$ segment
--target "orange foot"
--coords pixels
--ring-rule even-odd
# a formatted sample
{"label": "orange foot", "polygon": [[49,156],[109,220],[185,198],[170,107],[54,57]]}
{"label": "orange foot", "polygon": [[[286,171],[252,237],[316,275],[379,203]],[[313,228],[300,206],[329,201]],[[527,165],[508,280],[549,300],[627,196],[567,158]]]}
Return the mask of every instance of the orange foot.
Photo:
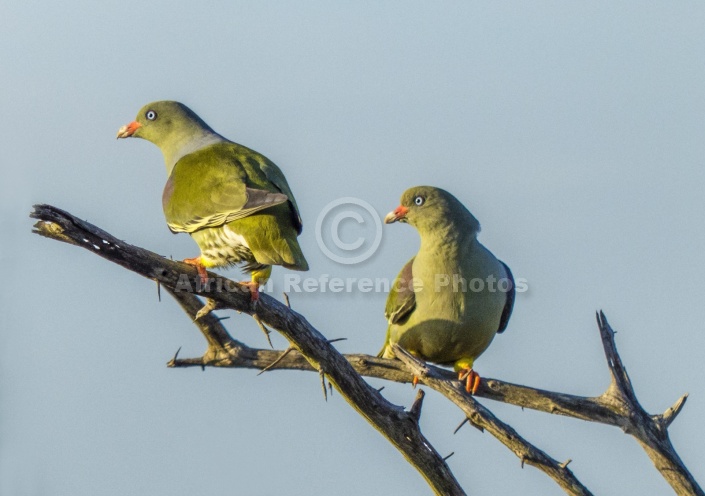
{"label": "orange foot", "polygon": [[204,285],[208,282],[208,277],[206,269],[202,263],[200,255],[199,257],[184,259],[183,262],[196,268],[200,278],[200,282]]}
{"label": "orange foot", "polygon": [[467,392],[474,395],[477,391],[479,387],[481,378],[478,373],[471,368],[464,368],[459,371],[458,378],[460,381],[465,380],[466,384],[465,388]]}
{"label": "orange foot", "polygon": [[412,381],[412,388],[416,388],[417,385],[419,381],[419,377],[415,375],[414,374]]}
{"label": "orange foot", "polygon": [[239,283],[244,286],[248,287],[250,294],[252,303],[259,300],[259,283],[252,281],[243,281]]}

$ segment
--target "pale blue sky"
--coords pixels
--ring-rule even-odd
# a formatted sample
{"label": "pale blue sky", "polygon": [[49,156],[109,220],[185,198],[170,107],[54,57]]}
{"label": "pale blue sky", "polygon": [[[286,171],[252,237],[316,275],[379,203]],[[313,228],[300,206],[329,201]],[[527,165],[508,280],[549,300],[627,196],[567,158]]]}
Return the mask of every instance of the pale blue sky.
{"label": "pale blue sky", "polygon": [[[424,482],[402,457],[336,394],[324,403],[317,375],[309,373],[166,369],[165,364],[181,345],[183,356],[198,356],[205,348],[202,337],[170,298],[158,303],[154,284],[82,250],[31,235],[30,205],[50,202],[100,226],[121,239],[179,259],[198,253],[190,237],[170,235],[159,204],[166,175],[159,149],[142,140],[115,141],[115,132],[149,101],[172,98],[186,103],[221,134],[261,152],[283,167],[305,219],[301,243],[311,266],[310,277],[392,277],[419,246],[415,230],[405,225],[384,226],[382,243],[373,257],[357,266],[328,261],[315,242],[316,217],[328,203],[342,197],[362,198],[382,215],[396,206],[403,189],[416,184],[434,184],[455,193],[482,223],[481,241],[529,283],[529,290],[518,297],[510,327],[475,364],[481,375],[574,394],[598,395],[608,386],[608,376],[594,320],[594,310],[603,309],[618,332],[616,341],[644,407],[660,414],[686,391],[691,397],[670,431],[674,445],[701,485],[705,483],[705,375],[703,190],[705,183],[705,6],[699,2],[436,2],[429,6],[418,2],[7,2],[0,4],[2,188],[0,258],[7,276],[0,292],[0,495],[247,494],[429,494]],[[481,401],[555,459],[572,459],[573,472],[596,494],[668,495],[671,491],[634,440],[617,429]],[[489,435],[467,427],[452,435],[463,414],[431,391],[424,407],[421,428],[442,454],[455,453],[448,463],[469,493],[483,495],[563,495],[549,478],[520,461]],[[335,345],[343,352],[377,353],[385,335],[384,294],[292,294],[292,304],[329,338],[348,337]],[[257,348],[267,344],[251,318],[234,315],[225,322],[235,337]],[[415,394],[408,385],[390,384],[384,394],[398,404],[411,405]],[[365,231],[347,223],[349,241]],[[275,282],[287,272],[275,267]]]}

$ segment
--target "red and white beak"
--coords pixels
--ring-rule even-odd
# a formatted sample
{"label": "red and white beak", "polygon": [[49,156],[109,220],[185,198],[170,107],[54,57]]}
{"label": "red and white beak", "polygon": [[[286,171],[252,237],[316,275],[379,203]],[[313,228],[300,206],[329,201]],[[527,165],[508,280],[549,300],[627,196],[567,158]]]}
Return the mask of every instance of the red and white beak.
{"label": "red and white beak", "polygon": [[406,221],[406,216],[409,210],[408,208],[400,205],[396,209],[389,213],[385,216],[384,221],[387,225],[398,221]]}
{"label": "red and white beak", "polygon": [[141,126],[140,122],[134,121],[130,123],[121,127],[118,131],[117,135],[117,139],[131,137]]}

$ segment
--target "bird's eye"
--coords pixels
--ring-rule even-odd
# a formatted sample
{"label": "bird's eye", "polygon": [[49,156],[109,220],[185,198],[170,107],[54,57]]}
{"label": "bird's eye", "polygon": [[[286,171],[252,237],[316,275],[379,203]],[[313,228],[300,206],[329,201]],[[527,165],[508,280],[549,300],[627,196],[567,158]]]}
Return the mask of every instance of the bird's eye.
{"label": "bird's eye", "polygon": [[422,196],[416,196],[414,200],[415,205],[420,206],[421,206],[424,204],[425,200],[426,199]]}
{"label": "bird's eye", "polygon": [[152,121],[156,120],[157,116],[157,113],[153,110],[148,110],[145,115],[146,119]]}

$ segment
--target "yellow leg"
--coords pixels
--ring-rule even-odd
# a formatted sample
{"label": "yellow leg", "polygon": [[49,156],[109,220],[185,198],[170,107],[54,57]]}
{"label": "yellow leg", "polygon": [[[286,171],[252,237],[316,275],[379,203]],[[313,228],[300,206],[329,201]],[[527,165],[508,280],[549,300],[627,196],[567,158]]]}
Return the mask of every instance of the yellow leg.
{"label": "yellow leg", "polygon": [[251,280],[259,286],[265,284],[269,279],[271,275],[272,271],[272,266],[264,266],[266,267],[260,270],[256,270],[252,271],[251,276]]}
{"label": "yellow leg", "polygon": [[257,301],[259,298],[259,287],[267,282],[271,276],[272,268],[271,266],[264,266],[266,267],[260,270],[256,270],[252,271],[251,276],[251,281],[241,283],[249,288],[252,301]]}

